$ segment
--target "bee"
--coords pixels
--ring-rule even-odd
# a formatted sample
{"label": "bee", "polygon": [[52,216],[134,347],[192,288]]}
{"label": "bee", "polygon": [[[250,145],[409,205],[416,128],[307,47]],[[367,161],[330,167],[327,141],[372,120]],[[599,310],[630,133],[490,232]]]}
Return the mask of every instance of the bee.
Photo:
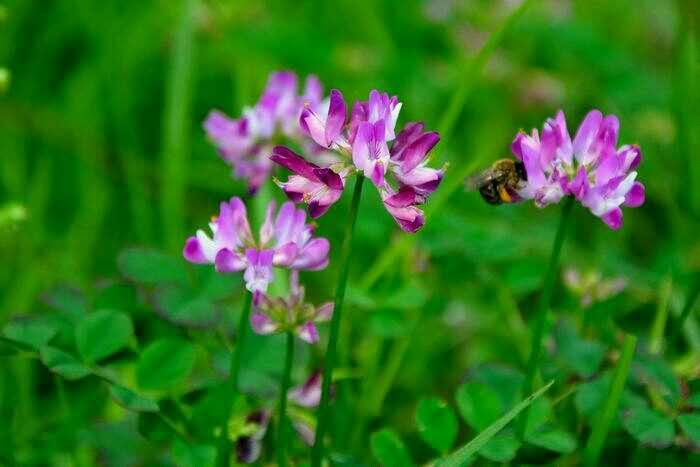
{"label": "bee", "polygon": [[506,203],[513,203],[520,199],[517,194],[517,190],[521,189],[527,180],[527,176],[524,165],[521,161],[510,159],[500,159],[493,163],[491,167],[467,179],[466,183],[467,187],[478,191],[487,203],[495,205]]}

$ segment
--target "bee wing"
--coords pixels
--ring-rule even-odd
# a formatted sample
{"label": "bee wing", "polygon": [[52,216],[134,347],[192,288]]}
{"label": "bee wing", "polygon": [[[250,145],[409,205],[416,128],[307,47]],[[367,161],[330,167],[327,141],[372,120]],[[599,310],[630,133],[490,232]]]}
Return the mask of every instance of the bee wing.
{"label": "bee wing", "polygon": [[471,191],[478,191],[480,187],[492,181],[497,177],[495,173],[492,169],[488,169],[475,174],[470,176],[465,179],[465,186],[466,190]]}

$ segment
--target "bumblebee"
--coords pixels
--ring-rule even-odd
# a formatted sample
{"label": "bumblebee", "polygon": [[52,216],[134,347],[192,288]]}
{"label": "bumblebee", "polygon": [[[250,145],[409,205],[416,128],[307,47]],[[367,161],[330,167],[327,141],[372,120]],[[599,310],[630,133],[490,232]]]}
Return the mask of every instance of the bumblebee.
{"label": "bumblebee", "polygon": [[467,187],[478,191],[487,203],[495,205],[506,203],[512,203],[519,200],[517,190],[521,188],[527,180],[527,176],[524,165],[521,161],[510,159],[500,159],[493,163],[493,165],[488,169],[467,179]]}

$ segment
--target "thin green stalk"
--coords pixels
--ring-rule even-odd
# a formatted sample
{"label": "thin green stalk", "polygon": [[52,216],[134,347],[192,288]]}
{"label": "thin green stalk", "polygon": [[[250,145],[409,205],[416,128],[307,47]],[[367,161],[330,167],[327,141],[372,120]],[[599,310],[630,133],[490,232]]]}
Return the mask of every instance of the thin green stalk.
{"label": "thin green stalk", "polygon": [[595,418],[596,421],[586,447],[584,455],[585,463],[588,467],[597,465],[608,432],[611,424],[615,417],[626,382],[629,372],[636,345],[636,337],[632,335],[626,335],[623,344],[622,353],[609,390],[607,398],[600,417]]}
{"label": "thin green stalk", "polygon": [[[549,264],[544,277],[543,290],[538,303],[536,319],[531,342],[530,355],[528,362],[526,376],[521,392],[525,398],[532,392],[542,348],[542,342],[546,325],[548,312],[557,275],[559,259],[565,235],[566,229],[574,201],[574,197],[567,197],[564,203],[550,258]],[[524,437],[529,412],[527,408],[518,419],[517,432],[520,438]]]}
{"label": "thin green stalk", "polygon": [[232,353],[229,376],[229,388],[228,392],[229,396],[225,413],[226,413],[221,430],[217,465],[224,466],[229,466],[228,458],[230,454],[229,425],[229,421],[236,401],[239,394],[239,377],[242,355],[244,351],[248,331],[252,300],[252,294],[245,292],[244,303],[237,330],[238,334],[238,338]]}
{"label": "thin green stalk", "polygon": [[335,295],[334,310],[331,322],[329,339],[325,356],[325,362],[322,383],[322,391],[318,414],[318,425],[315,438],[315,442],[312,451],[312,467],[320,467],[321,461],[324,454],[323,442],[329,421],[329,396],[336,356],[337,343],[340,327],[342,309],[348,277],[354,232],[354,228],[358,213],[364,179],[363,175],[358,175],[355,185],[349,215],[349,220],[342,247],[340,262],[340,271]]}
{"label": "thin green stalk", "polygon": [[277,444],[277,449],[278,467],[284,467],[287,465],[287,419],[286,415],[287,395],[290,384],[294,350],[294,334],[289,330],[286,334],[286,355],[282,381],[280,388],[279,402]]}
{"label": "thin green stalk", "polygon": [[679,337],[682,330],[685,322],[689,316],[700,294],[700,275],[695,278],[695,282],[692,287],[681,313],[677,326],[674,331],[673,342]]}
{"label": "thin green stalk", "polygon": [[669,312],[669,303],[673,288],[673,283],[672,278],[670,275],[663,280],[658,297],[656,315],[650,332],[649,343],[649,353],[656,354],[660,353],[663,347],[663,339]]}
{"label": "thin green stalk", "polygon": [[194,21],[198,0],[183,0],[181,20],[174,38],[173,51],[167,82],[166,100],[162,126],[163,134],[161,161],[161,215],[167,248],[172,251],[179,250],[183,240],[184,222],[185,189],[187,180],[187,163],[189,147],[191,97],[191,84],[193,72]]}

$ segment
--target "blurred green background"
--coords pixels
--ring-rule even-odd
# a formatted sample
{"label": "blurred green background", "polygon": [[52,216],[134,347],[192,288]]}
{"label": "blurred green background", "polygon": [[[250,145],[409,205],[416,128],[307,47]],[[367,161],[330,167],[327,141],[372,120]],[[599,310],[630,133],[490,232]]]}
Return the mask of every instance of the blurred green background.
{"label": "blurred green background", "polygon": [[[647,187],[646,205],[626,210],[623,229],[615,233],[581,207],[575,209],[561,267],[626,279],[628,287],[602,310],[600,317],[648,342],[662,283],[671,280],[669,329],[681,307],[694,271],[700,270],[700,61],[697,42],[700,2],[692,0],[539,0],[516,22],[482,68],[472,65],[474,56],[520,2],[513,0],[341,0],[337,1],[111,0],[19,0],[3,2],[0,24],[0,65],[11,72],[10,84],[0,97],[0,208],[4,217],[0,233],[0,325],[20,313],[43,312],[41,294],[61,284],[89,291],[117,274],[116,257],[126,246],[147,245],[179,257],[184,238],[215,214],[219,201],[245,191],[203,136],[201,122],[212,107],[236,116],[257,98],[270,71],[285,69],[317,74],[327,89],[340,88],[348,100],[364,99],[373,87],[398,95],[404,104],[400,123],[421,119],[433,130],[445,124],[445,114],[459,88],[468,93],[452,127],[437,148],[435,160],[450,163],[439,208],[430,211],[424,230],[407,242],[384,210],[375,191],[368,187],[363,194],[344,330],[353,369],[360,374],[382,373],[397,351],[401,359],[387,400],[368,418],[369,430],[388,425],[405,435],[416,459],[426,459],[428,448],[419,444],[411,421],[417,398],[431,394],[449,398],[472,366],[491,360],[522,368],[527,351],[527,323],[549,253],[559,209],[538,210],[530,204],[490,207],[454,179],[509,153],[509,144],[518,130],[538,127],[559,108],[566,112],[571,132],[591,107],[620,116],[622,143],[639,143],[644,157],[638,177]],[[72,465],[61,454],[84,448],[83,464],[91,464],[94,438],[57,435],[62,389],[38,363],[9,360],[0,362],[0,435],[30,463]],[[318,222],[318,231],[339,247],[349,200],[347,196]],[[312,297],[325,300],[331,297],[338,266],[332,262],[326,272],[306,275]],[[582,313],[574,292],[559,289],[554,304],[564,314]],[[390,250],[398,252],[368,290],[367,275],[377,268],[376,259]],[[697,358],[698,346],[687,339],[673,349],[674,358]],[[100,409],[88,418],[95,423],[124,416]],[[700,372],[697,361],[683,377],[695,380]],[[8,210],[20,205],[27,219],[15,219]],[[136,452],[127,464],[149,463]],[[107,455],[103,465],[122,465]]]}

